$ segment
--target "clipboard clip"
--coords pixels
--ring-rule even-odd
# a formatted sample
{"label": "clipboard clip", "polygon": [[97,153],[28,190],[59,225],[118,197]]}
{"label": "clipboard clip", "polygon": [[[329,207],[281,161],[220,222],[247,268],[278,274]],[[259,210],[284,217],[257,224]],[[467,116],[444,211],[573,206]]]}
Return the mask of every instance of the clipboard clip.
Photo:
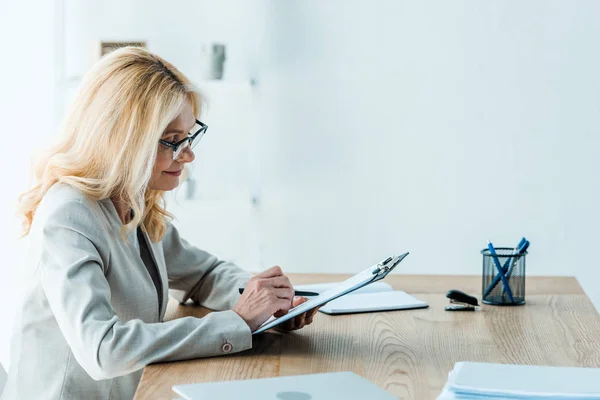
{"label": "clipboard clip", "polygon": [[376,268],[372,272],[375,277],[371,282],[375,282],[380,280],[384,278],[390,272],[410,253],[407,252],[403,254],[398,256],[391,256],[376,265]]}

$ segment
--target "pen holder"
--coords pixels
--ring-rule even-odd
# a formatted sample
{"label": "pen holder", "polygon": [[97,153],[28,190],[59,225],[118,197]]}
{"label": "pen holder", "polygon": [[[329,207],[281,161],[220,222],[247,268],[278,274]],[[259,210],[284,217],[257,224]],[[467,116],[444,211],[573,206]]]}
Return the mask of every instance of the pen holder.
{"label": "pen holder", "polygon": [[[482,286],[482,303],[490,305],[520,305],[525,304],[525,280],[526,258],[527,252],[517,255],[513,254],[514,249],[510,248],[495,248],[496,256],[493,256],[487,248],[481,251],[483,257]],[[499,266],[505,279],[502,279],[498,266]],[[506,284],[508,284],[509,291],[507,289]],[[497,262],[493,259],[496,258]]]}

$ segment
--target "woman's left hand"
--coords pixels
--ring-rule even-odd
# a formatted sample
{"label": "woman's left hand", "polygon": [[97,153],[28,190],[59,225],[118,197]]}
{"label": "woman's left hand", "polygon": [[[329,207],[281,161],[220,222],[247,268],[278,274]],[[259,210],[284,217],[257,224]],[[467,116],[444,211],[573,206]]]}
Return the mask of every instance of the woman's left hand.
{"label": "woman's left hand", "polygon": [[[296,316],[284,322],[275,329],[286,332],[297,330],[305,326],[311,324],[315,315],[321,306],[312,309]],[[292,308],[296,307],[305,302],[309,300],[305,297],[301,297],[297,296],[292,299]]]}

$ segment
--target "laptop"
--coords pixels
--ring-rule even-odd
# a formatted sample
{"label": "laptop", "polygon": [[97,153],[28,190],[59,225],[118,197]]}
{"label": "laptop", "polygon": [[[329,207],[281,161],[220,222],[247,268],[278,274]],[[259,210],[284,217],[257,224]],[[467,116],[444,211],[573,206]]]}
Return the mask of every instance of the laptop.
{"label": "laptop", "polygon": [[179,385],[173,386],[173,391],[182,398],[186,400],[203,400],[207,399],[224,400],[337,400],[359,399],[380,400],[397,400],[399,399],[365,379],[351,372],[336,372],[332,373],[311,374],[270,378]]}

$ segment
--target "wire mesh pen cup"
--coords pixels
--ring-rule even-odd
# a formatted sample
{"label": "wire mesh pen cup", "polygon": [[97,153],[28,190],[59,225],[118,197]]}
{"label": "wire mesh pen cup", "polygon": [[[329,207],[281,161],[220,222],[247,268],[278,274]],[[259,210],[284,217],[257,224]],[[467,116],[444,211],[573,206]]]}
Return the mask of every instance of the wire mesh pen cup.
{"label": "wire mesh pen cup", "polygon": [[[525,282],[526,258],[527,252],[519,254],[513,254],[514,248],[495,248],[496,256],[492,256],[488,248],[482,250],[483,260],[482,285],[482,303],[493,305],[520,305],[525,304]],[[498,266],[504,274],[504,280],[500,274]],[[493,259],[497,259],[498,263]]]}

